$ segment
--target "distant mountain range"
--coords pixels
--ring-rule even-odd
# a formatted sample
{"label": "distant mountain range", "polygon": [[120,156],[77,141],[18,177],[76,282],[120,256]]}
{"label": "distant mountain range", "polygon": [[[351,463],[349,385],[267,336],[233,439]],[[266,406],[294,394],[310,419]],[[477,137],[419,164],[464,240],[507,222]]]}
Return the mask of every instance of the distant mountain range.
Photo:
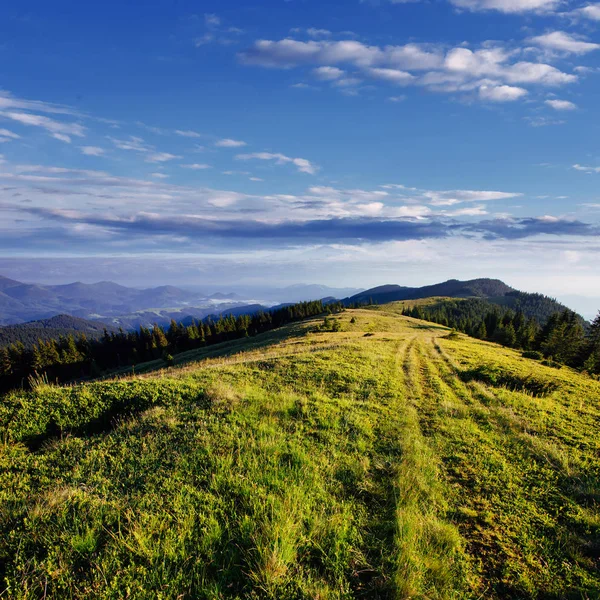
{"label": "distant mountain range", "polygon": [[[433,297],[458,298],[480,298],[489,302],[519,310],[542,323],[552,314],[567,308],[555,300],[542,295],[521,292],[496,279],[453,280],[421,287],[411,287],[396,285],[383,285],[344,297],[343,292],[357,292],[352,288],[334,288],[318,285],[301,285],[278,289],[270,288],[263,297],[278,298],[278,302],[250,299],[232,292],[214,292],[210,294],[168,286],[140,289],[131,288],[111,282],[88,284],[79,282],[63,285],[48,285],[27,284],[0,276],[0,325],[13,325],[9,328],[0,327],[0,346],[19,340],[32,344],[39,338],[48,339],[71,333],[85,332],[89,337],[100,336],[105,326],[111,331],[120,328],[127,330],[155,324],[166,325],[171,319],[187,324],[193,320],[202,320],[209,316],[217,318],[222,314],[250,314],[304,300],[320,299],[327,303],[342,298],[345,305],[373,303],[382,304],[394,301],[419,299]],[[260,294],[260,290],[254,289],[255,294]]]}
{"label": "distant mountain range", "polygon": [[212,314],[237,310],[249,305],[267,308],[277,304],[319,299],[325,296],[340,297],[357,292],[357,288],[333,288],[317,285],[297,285],[286,288],[249,288],[243,296],[239,292],[190,290],[168,285],[143,289],[131,288],[108,281],[90,284],[79,282],[61,285],[44,285],[22,282],[0,276],[0,326],[47,319],[63,313],[88,320],[99,320],[111,325],[128,329],[155,323],[167,323],[172,319],[181,320],[188,316],[200,319]]}

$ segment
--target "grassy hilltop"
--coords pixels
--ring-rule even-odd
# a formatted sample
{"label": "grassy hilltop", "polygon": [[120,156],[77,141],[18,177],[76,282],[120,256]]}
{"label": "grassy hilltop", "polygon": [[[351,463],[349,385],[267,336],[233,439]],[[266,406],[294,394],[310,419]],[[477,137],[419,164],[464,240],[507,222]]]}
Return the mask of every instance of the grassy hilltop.
{"label": "grassy hilltop", "polygon": [[454,599],[489,598],[600,598],[600,383],[566,368],[558,370],[521,357],[516,351],[450,333],[449,329],[398,315],[402,308],[395,304],[330,316],[329,331],[319,327],[324,319],[301,322],[262,335],[175,356],[175,367],[108,380],[70,387],[37,386],[35,391],[14,393],[0,399],[0,598],[277,598],[389,598]]}

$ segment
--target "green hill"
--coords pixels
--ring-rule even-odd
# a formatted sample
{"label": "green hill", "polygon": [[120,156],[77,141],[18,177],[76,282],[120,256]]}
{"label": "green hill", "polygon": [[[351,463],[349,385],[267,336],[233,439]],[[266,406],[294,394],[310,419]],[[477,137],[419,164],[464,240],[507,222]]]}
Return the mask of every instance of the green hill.
{"label": "green hill", "polygon": [[552,314],[564,311],[567,307],[553,299],[542,294],[523,292],[514,289],[497,279],[482,278],[467,281],[451,280],[437,284],[415,288],[392,285],[379,286],[359,293],[345,300],[346,305],[352,305],[368,303],[385,304],[392,302],[423,299],[439,297],[461,299],[477,299],[481,302],[487,302],[517,311],[521,311],[528,317],[533,318],[540,324],[544,324]]}
{"label": "green hill", "polygon": [[398,306],[350,310],[332,317],[299,322],[264,334],[176,355],[172,369],[153,371],[154,364],[136,367],[136,375],[60,388],[40,382],[32,392],[14,392],[0,398],[0,596],[12,598],[272,598],[276,599],[321,598],[471,599],[476,598],[597,598],[600,594],[600,383],[563,366],[559,371],[521,357],[516,351],[448,332],[446,328],[398,315]]}

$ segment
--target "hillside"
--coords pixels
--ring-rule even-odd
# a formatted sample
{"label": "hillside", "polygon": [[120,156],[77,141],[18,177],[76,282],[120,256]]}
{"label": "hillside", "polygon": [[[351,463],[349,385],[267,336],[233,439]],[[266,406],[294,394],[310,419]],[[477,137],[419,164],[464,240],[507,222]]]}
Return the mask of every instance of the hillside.
{"label": "hillside", "polygon": [[536,319],[541,325],[554,313],[564,311],[567,307],[552,298],[539,294],[518,291],[495,279],[476,279],[467,281],[450,280],[439,284],[415,288],[392,285],[381,286],[367,290],[344,300],[347,305],[366,303],[385,304],[396,301],[414,300],[439,297],[450,298],[476,298],[515,310],[521,310],[527,316]]}
{"label": "hillside", "polygon": [[89,338],[96,338],[101,336],[105,329],[110,332],[117,332],[116,328],[97,321],[91,321],[67,315],[58,315],[51,318],[14,325],[0,327],[0,348],[4,347],[17,342],[21,342],[28,348],[37,343],[40,339],[44,341],[55,340],[62,336],[85,334]]}
{"label": "hillside", "polygon": [[10,598],[402,598],[595,598],[600,591],[600,440],[596,432],[600,411],[600,383],[567,368],[556,370],[521,357],[517,352],[465,337],[448,336],[448,329],[397,315],[398,306],[350,310],[330,318],[324,331],[322,319],[297,323],[258,336],[177,355],[175,368],[153,372],[162,361],[136,367],[136,376],[63,388],[40,384],[32,393],[17,392],[0,399],[0,504],[0,580]]}
{"label": "hillside", "polygon": [[349,303],[356,302],[371,302],[381,304],[403,300],[409,300],[433,297],[478,297],[485,298],[501,296],[516,291],[499,280],[482,278],[467,281],[451,280],[442,283],[420,287],[408,287],[396,285],[386,285],[368,289],[348,298]]}

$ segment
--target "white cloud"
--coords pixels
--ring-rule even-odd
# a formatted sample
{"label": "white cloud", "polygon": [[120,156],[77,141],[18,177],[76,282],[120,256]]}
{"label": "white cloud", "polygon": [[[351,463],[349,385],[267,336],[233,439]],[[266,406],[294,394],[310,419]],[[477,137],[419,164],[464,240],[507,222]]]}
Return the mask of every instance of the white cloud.
{"label": "white cloud", "polygon": [[67,135],[59,133],[54,133],[53,132],[52,137],[60,141],[71,144],[71,138]]}
{"label": "white cloud", "polygon": [[361,79],[353,77],[343,77],[345,78],[338,79],[332,82],[332,86],[340,88],[347,88],[356,86],[363,82]]}
{"label": "white cloud", "polygon": [[221,20],[219,16],[215,14],[207,13],[204,16],[204,18],[206,26],[211,27],[216,27],[220,25],[221,24]]}
{"label": "white cloud", "polygon": [[568,111],[577,109],[577,105],[572,102],[564,100],[555,99],[545,100],[545,104],[551,107],[556,110],[561,111]]}
{"label": "white cloud", "polygon": [[198,138],[202,137],[202,135],[194,131],[188,130],[175,130],[175,133],[180,136],[184,137],[193,138]]}
{"label": "white cloud", "polygon": [[336,67],[328,66],[324,66],[313,69],[313,74],[319,79],[323,81],[329,81],[333,80],[338,79],[344,75],[345,71]]}
{"label": "white cloud", "polygon": [[402,102],[407,99],[407,96],[405,95],[402,95],[398,96],[394,96],[388,97],[388,100],[391,102],[397,103]]}
{"label": "white cloud", "polygon": [[422,190],[421,195],[428,199],[429,203],[435,206],[450,206],[466,202],[483,202],[509,199],[523,196],[519,193],[494,191],[460,190],[434,191],[430,190]]}
{"label": "white cloud", "polygon": [[580,16],[592,20],[596,21],[600,21],[600,3],[596,3],[592,4],[589,4],[574,11],[569,14],[576,16]]}
{"label": "white cloud", "polygon": [[100,156],[104,155],[105,151],[105,150],[99,147],[93,146],[84,146],[80,147],[82,154],[89,156]]}
{"label": "white cloud", "polygon": [[492,86],[484,85],[479,88],[479,96],[484,100],[495,102],[509,102],[518,100],[528,94],[527,90],[522,88],[505,85],[497,86]]}
{"label": "white cloud", "polygon": [[204,45],[208,44],[212,42],[216,39],[216,36],[212,33],[208,32],[194,40],[194,44],[196,47],[200,47]]}
{"label": "white cloud", "polygon": [[312,28],[308,28],[306,31],[309,36],[313,38],[326,37],[332,36],[332,32],[328,30],[324,29]]}
{"label": "white cloud", "polygon": [[212,168],[210,165],[202,163],[195,163],[191,164],[184,164],[180,165],[180,167],[188,169],[197,170],[203,170]]}
{"label": "white cloud", "polygon": [[549,118],[542,116],[536,116],[532,117],[527,115],[524,119],[530,126],[538,128],[539,127],[553,126],[558,125],[562,125],[566,123],[564,120]]}
{"label": "white cloud", "polygon": [[368,74],[375,79],[379,79],[398,85],[407,85],[411,83],[415,80],[415,76],[407,72],[396,69],[386,68],[368,68]]}
{"label": "white cloud", "polygon": [[442,50],[439,46],[431,44],[420,44],[410,43],[403,46],[386,46],[384,50],[386,57],[386,62],[389,66],[405,70],[418,70],[416,71],[436,69],[442,67],[444,58]]}
{"label": "white cloud", "polygon": [[467,216],[482,216],[488,214],[488,212],[482,204],[478,206],[456,209],[449,211],[442,211],[442,215],[450,217]]}
{"label": "white cloud", "polygon": [[151,173],[151,176],[158,179],[165,179],[169,177],[169,175],[163,173],[155,172],[156,173]]}
{"label": "white cloud", "polygon": [[144,152],[150,152],[153,148],[144,142],[142,138],[135,136],[131,136],[127,139],[119,139],[108,136],[107,137],[118,149],[131,151]]}
{"label": "white cloud", "polygon": [[577,54],[579,55],[588,53],[592,51],[600,49],[600,44],[588,42],[561,31],[556,31],[535,37],[530,39],[531,43],[535,44],[545,49],[563,52],[570,54]]}
{"label": "white cloud", "polygon": [[297,167],[298,171],[309,174],[315,174],[318,168],[308,160],[303,158],[292,158],[280,153],[276,153],[258,152],[259,153],[241,154],[237,155],[235,159],[244,160],[251,160],[255,159],[262,160],[272,160],[279,164],[283,164],[290,163]]}
{"label": "white cloud", "polygon": [[479,11],[495,11],[507,13],[544,12],[551,11],[559,4],[559,0],[451,0],[451,3],[457,7],[469,10],[474,12]]}
{"label": "white cloud", "polygon": [[0,137],[5,138],[15,139],[19,139],[21,136],[9,130],[0,128]]}
{"label": "white cloud", "polygon": [[[284,39],[279,41],[259,40],[247,51],[239,55],[242,62],[267,67],[290,68],[314,65],[313,74],[322,80],[351,82],[363,76],[390,84],[420,86],[434,92],[471,94],[478,91],[480,100],[509,101],[525,96],[528,91],[523,87],[529,85],[560,86],[576,82],[578,78],[576,74],[564,72],[551,64],[519,60],[525,50],[513,44],[503,46],[498,43],[485,42],[478,48],[472,49],[463,45],[445,50],[440,44],[407,44],[403,46],[371,46],[352,40],[337,41],[323,40],[300,41],[291,39]],[[589,47],[587,42],[570,39],[568,46],[580,52]],[[339,65],[350,64],[357,70],[350,78]],[[557,39],[550,37],[545,43],[557,43]],[[547,61],[551,61],[554,57],[551,52],[546,55]],[[345,85],[334,83],[337,88]]]}
{"label": "white cloud", "polygon": [[165,152],[158,152],[150,154],[145,158],[146,162],[153,163],[160,163],[170,161],[176,159],[183,158],[180,156]]}
{"label": "white cloud", "polygon": [[219,147],[232,148],[242,147],[247,145],[247,142],[231,139],[225,138],[227,139],[222,139],[216,142],[215,146]]}
{"label": "white cloud", "polygon": [[255,182],[260,182],[264,181],[264,179],[256,177],[249,177],[249,180]]}
{"label": "white cloud", "polygon": [[14,109],[30,111],[34,111],[52,114],[62,114],[73,115],[77,113],[68,107],[40,101],[34,101],[17,98],[8,92],[0,90],[0,110]]}
{"label": "white cloud", "polygon": [[353,63],[359,65],[370,65],[381,58],[382,52],[378,47],[370,47],[354,40],[334,41],[300,41],[287,38],[279,41],[265,40],[258,40],[252,48],[238,55],[243,63],[261,66],[283,68],[304,64],[313,64],[330,65],[342,63]]}
{"label": "white cloud", "polygon": [[583,166],[583,165],[576,164],[572,167],[576,170],[588,173],[600,173],[600,167]]}
{"label": "white cloud", "polygon": [[0,110],[0,116],[7,118],[27,126],[31,126],[43,128],[51,134],[61,134],[65,136],[74,135],[72,136],[84,137],[86,128],[79,124],[73,123],[66,123],[60,122],[46,116],[22,112],[8,111]]}

